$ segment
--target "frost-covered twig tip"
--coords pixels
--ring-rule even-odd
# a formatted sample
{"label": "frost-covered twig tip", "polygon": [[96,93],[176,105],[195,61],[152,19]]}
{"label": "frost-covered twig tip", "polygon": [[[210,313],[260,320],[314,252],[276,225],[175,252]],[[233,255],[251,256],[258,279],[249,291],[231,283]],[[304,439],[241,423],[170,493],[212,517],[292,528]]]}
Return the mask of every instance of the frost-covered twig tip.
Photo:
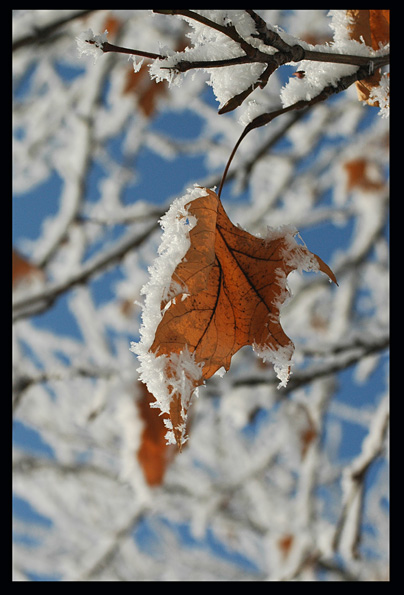
{"label": "frost-covered twig tip", "polygon": [[91,29],[87,29],[89,30],[83,32],[78,36],[76,38],[77,46],[80,56],[84,55],[88,55],[93,57],[95,61],[104,51],[104,45],[107,41],[108,30],[105,30],[103,34],[99,35],[95,35]]}

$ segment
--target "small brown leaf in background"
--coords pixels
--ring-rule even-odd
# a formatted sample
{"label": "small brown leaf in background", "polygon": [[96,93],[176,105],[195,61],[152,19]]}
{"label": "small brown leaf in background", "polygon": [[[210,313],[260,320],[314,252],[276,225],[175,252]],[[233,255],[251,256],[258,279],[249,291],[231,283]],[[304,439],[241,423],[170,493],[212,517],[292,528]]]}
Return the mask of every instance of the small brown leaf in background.
{"label": "small brown leaf in background", "polygon": [[294,542],[294,535],[288,533],[279,538],[277,543],[280,551],[284,560],[289,556],[289,554]]}
{"label": "small brown leaf in background", "polygon": [[161,415],[158,409],[149,407],[153,399],[143,383],[139,383],[142,392],[141,397],[136,403],[141,418],[143,422],[143,428],[140,445],[137,455],[138,460],[143,472],[146,482],[151,486],[157,486],[162,484],[167,467],[172,461],[178,449],[166,445],[165,435],[167,430],[163,422],[165,415]]}
{"label": "small brown leaf in background", "polygon": [[364,191],[371,192],[371,191],[380,190],[384,187],[384,183],[381,177],[380,180],[373,177],[371,172],[372,164],[368,162],[365,158],[358,158],[345,162],[344,167],[347,176],[346,186],[348,191],[358,188]]}
{"label": "small brown leaf in background", "polygon": [[[168,89],[168,81],[157,82],[151,79],[149,73],[147,65],[150,64],[150,60],[145,59],[140,70],[136,73],[132,66],[128,67],[126,75],[125,85],[123,91],[124,94],[132,94],[136,100],[136,104],[145,117],[150,118],[155,113],[159,99],[167,95]],[[178,43],[175,51],[182,51],[187,45],[185,38],[182,38]]]}
{"label": "small brown leaf in background", "polygon": [[[151,61],[145,59],[140,70],[135,73],[132,62],[127,68],[123,90],[123,94],[132,94],[136,100],[136,104],[145,117],[151,117],[155,111],[158,98],[167,94],[168,85],[165,81],[158,83],[150,78],[147,66]],[[122,21],[118,19],[115,15],[109,13],[106,17],[102,30],[108,30],[108,39],[114,40],[122,25]]]}
{"label": "small brown leaf in background", "polygon": [[128,94],[132,93],[136,99],[137,105],[144,116],[149,117],[155,112],[158,99],[166,94],[168,89],[168,83],[165,81],[158,83],[150,78],[147,66],[148,61],[145,60],[141,69],[137,72],[135,72],[132,66],[127,69],[125,84],[123,91],[124,94]]}
{"label": "small brown leaf in background", "polygon": [[13,249],[12,254],[12,285],[14,289],[22,282],[29,282],[34,279],[43,279],[44,275],[42,270],[28,261],[28,260],[20,255],[19,252]]}
{"label": "small brown leaf in background", "polygon": [[101,28],[102,31],[107,30],[109,39],[114,39],[116,35],[119,31],[122,25],[122,21],[112,14],[108,13],[105,19],[104,24]]}
{"label": "small brown leaf in background", "polygon": [[310,446],[317,436],[317,432],[314,425],[311,421],[310,424],[302,431],[300,435],[301,449],[301,456],[303,460],[307,453]]}

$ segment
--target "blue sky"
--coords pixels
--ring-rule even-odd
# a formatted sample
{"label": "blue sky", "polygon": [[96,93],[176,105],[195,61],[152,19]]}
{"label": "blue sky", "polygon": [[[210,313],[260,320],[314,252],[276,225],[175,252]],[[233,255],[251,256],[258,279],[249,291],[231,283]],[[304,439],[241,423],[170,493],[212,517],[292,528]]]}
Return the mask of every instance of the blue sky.
{"label": "blue sky", "polygon": [[[202,155],[184,156],[174,161],[166,161],[145,148],[139,156],[136,165],[141,175],[140,180],[130,191],[159,205],[167,196],[167,185],[169,180],[171,196],[181,192],[185,184],[204,177],[207,172]],[[54,172],[50,178],[28,192],[13,195],[13,244],[24,252],[24,239],[33,240],[40,237],[43,219],[58,212],[62,181]],[[337,375],[339,385],[335,398],[343,403],[373,404],[385,385],[387,356],[383,356],[380,363],[367,383],[362,387],[353,379],[354,369],[350,368]],[[311,229],[305,229],[302,236],[310,250],[319,255],[327,262],[336,247],[348,246],[353,230],[352,222],[339,226],[323,224]],[[153,119],[152,128],[173,136],[189,140],[198,137],[203,122],[192,111],[183,112],[164,112]],[[50,310],[35,317],[35,324],[75,338],[80,338],[80,332],[68,308],[69,295],[62,295]],[[39,433],[16,420],[13,425],[13,440],[19,446],[45,457],[53,457],[52,449],[43,442]],[[351,458],[360,453],[364,432],[357,424],[345,423],[344,428],[344,438],[341,442],[340,456],[342,460]],[[113,295],[111,287],[120,277],[119,266],[91,283],[96,302],[101,303],[109,300]],[[47,518],[38,518],[37,514],[22,498],[14,498],[13,504],[14,514],[18,517],[30,519],[47,524]],[[97,184],[104,174],[98,166],[89,171],[87,200],[94,200],[97,195]],[[147,523],[137,527],[133,538],[143,540],[146,548],[148,541],[156,539]],[[218,552],[223,558],[230,557],[236,564],[248,566],[251,561],[242,559],[238,553],[225,552],[219,548]],[[220,546],[213,541],[213,536],[208,534],[204,543],[192,543],[196,547],[210,547],[213,551]],[[108,146],[114,156],[120,155],[122,136]],[[188,527],[182,525],[178,530],[182,538],[192,542]],[[18,94],[23,94],[29,85],[29,77],[18,89]],[[208,87],[206,93],[210,101],[218,107]],[[77,72],[66,72],[65,77],[77,76]],[[45,577],[33,577],[33,580],[41,580]],[[110,233],[121,233],[119,229]],[[375,117],[369,112],[369,117]]]}

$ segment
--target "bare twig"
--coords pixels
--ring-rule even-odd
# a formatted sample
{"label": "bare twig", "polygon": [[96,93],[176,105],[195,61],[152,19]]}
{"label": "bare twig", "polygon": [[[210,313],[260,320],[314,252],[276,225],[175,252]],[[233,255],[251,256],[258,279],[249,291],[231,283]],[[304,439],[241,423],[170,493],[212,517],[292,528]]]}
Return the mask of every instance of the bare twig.
{"label": "bare twig", "polygon": [[[164,56],[155,53],[134,49],[127,48],[115,45],[110,43],[106,41],[101,46],[102,51],[105,53],[111,52],[127,54],[152,59],[164,59]],[[88,43],[95,43],[91,39]]]}

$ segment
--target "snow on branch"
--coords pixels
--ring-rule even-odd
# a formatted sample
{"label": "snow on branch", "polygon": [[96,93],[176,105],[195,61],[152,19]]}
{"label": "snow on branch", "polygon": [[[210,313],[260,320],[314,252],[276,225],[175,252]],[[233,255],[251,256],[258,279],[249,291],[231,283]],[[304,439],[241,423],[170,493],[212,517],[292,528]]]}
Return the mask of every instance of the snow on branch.
{"label": "snow on branch", "polygon": [[356,550],[359,544],[361,520],[363,509],[363,498],[365,477],[372,463],[379,457],[386,445],[386,438],[389,422],[389,398],[387,394],[381,401],[373,416],[368,433],[362,444],[362,452],[343,470],[342,483],[344,503],[339,522],[336,529],[334,541],[334,546],[339,545],[341,551],[347,558],[356,557]]}
{"label": "snow on branch", "polygon": [[[294,104],[301,100],[310,100],[331,85],[340,89],[343,78],[356,72],[359,81],[390,62],[385,47],[376,51],[365,44],[339,36],[331,47],[327,44],[314,46],[270,27],[254,10],[206,10],[162,9],[153,12],[161,14],[178,16],[191,25],[193,30],[188,35],[194,45],[182,51],[171,51],[166,55],[125,48],[111,44],[106,40],[106,34],[96,35],[90,30],[80,36],[77,41],[80,53],[93,55],[95,59],[103,52],[118,52],[154,59],[150,67],[150,75],[158,81],[166,80],[171,84],[180,84],[179,74],[198,69],[205,70],[210,76],[210,84],[219,103],[219,114],[229,112],[240,106],[255,89],[262,89],[267,85],[271,75],[282,65],[292,63],[303,63],[305,75],[289,81],[282,91],[281,98],[284,107]],[[324,64],[320,69],[319,62]]]}
{"label": "snow on branch", "polygon": [[78,51],[80,56],[87,55],[93,57],[95,62],[99,56],[103,54],[104,50],[103,49],[104,44],[107,43],[107,30],[105,30],[103,34],[99,35],[95,35],[91,29],[86,30],[88,31],[83,32],[76,38],[77,46]]}
{"label": "snow on branch", "polygon": [[[236,108],[257,88],[264,88],[273,72],[284,64],[302,62],[315,64],[305,72],[303,79],[291,79],[283,92],[282,101],[284,106],[295,103],[300,99],[310,99],[331,84],[338,87],[340,79],[360,67],[365,67],[360,72],[360,78],[364,78],[389,62],[384,48],[377,52],[368,47],[353,40],[335,43],[331,47],[327,45],[313,47],[307,43],[291,36],[282,35],[269,27],[253,10],[212,11],[170,10],[155,10],[154,12],[180,16],[193,26],[194,30],[189,36],[193,42],[193,47],[158,61],[150,67],[151,75],[159,80],[178,81],[172,73],[183,73],[193,69],[204,69],[211,75],[210,83],[220,104],[219,113],[225,113]],[[229,75],[218,74],[215,69],[230,68]],[[319,70],[317,62],[325,63]]]}

